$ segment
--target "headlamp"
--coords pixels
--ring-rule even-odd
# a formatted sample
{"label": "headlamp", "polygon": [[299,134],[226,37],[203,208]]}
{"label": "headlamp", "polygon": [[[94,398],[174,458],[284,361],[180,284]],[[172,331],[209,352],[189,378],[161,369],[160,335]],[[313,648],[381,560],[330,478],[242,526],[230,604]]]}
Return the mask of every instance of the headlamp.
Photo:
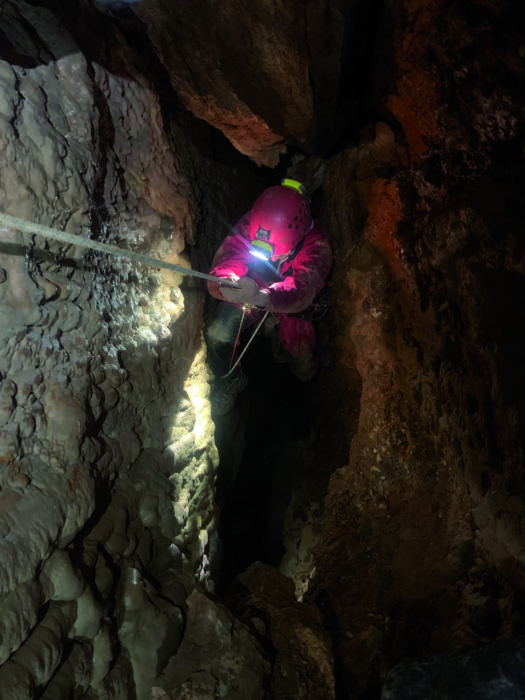
{"label": "headlamp", "polygon": [[252,241],[250,248],[250,254],[258,258],[266,261],[270,261],[273,253],[273,246],[268,242],[257,239]]}

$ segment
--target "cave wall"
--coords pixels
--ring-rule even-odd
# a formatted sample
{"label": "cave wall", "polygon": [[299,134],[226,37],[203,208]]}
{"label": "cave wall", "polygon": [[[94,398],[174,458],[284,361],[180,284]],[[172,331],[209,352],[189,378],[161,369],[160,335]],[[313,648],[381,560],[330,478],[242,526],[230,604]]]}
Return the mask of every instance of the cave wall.
{"label": "cave wall", "polygon": [[237,0],[225,4],[207,0],[196,5],[189,0],[175,3],[165,0],[149,0],[134,6],[134,11],[146,24],[149,35],[170,75],[172,83],[185,106],[197,116],[221,130],[240,152],[246,154],[257,164],[275,167],[290,144],[300,147],[309,153],[327,152],[333,146],[353,114],[370,61],[374,23],[382,3],[334,0],[266,2],[256,6]]}
{"label": "cave wall", "polygon": [[[522,236],[524,168],[523,157],[524,132],[522,10],[514,3],[489,2],[447,3],[387,2],[376,51],[376,103],[385,119],[362,129],[359,143],[348,146],[329,161],[324,181],[325,221],[336,249],[334,331],[340,361],[336,373],[339,381],[361,390],[359,419],[347,463],[332,474],[326,501],[325,528],[311,565],[312,579],[307,597],[320,605],[334,631],[336,673],[342,698],[378,697],[385,674],[397,661],[518,634],[523,630],[523,373],[517,329],[523,320],[524,264]],[[327,387],[327,403],[338,393],[331,382]]]}
{"label": "cave wall", "polygon": [[[248,9],[242,4],[192,6],[149,0],[118,11],[107,1],[104,13],[88,2],[6,2],[1,5],[0,92],[1,132],[0,211],[207,270],[217,243],[273,174],[253,167],[201,120],[211,123],[256,164],[274,166],[290,145],[321,157],[313,180],[324,170],[322,220],[333,241],[332,309],[322,332],[335,351],[335,368],[319,381],[319,441],[304,451],[307,480],[288,508],[284,574],[257,563],[238,579],[224,604],[211,594],[219,550],[214,486],[218,465],[210,413],[202,328],[205,298],[202,284],[0,227],[0,516],[2,524],[0,567],[0,688],[14,697],[150,697],[165,698],[229,693],[228,697],[378,698],[386,675],[398,660],[519,634],[523,627],[522,479],[523,375],[515,330],[523,319],[523,96],[522,9],[502,0],[386,2],[378,28],[379,4],[296,3]],[[357,110],[356,97],[370,99]]]}
{"label": "cave wall", "polygon": [[[2,225],[0,248],[0,393],[1,397],[0,482],[1,553],[0,558],[0,690],[5,698],[148,697],[158,669],[178,647],[182,635],[187,597],[194,586],[211,590],[210,576],[216,541],[216,514],[212,498],[217,458],[207,397],[208,379],[202,335],[203,287],[157,270],[20,233]],[[75,7],[76,39],[66,28],[72,16],[38,4],[2,2],[0,211],[28,220],[57,227],[78,235],[116,243],[188,266],[182,255],[186,241],[195,238],[199,214],[198,194],[192,181],[198,156],[174,119],[167,124],[155,73],[147,75],[147,67],[111,19],[82,4]],[[91,43],[96,34],[98,57]]]}
{"label": "cave wall", "polygon": [[[257,594],[242,622],[212,594],[220,560],[215,494],[218,460],[208,398],[210,380],[202,334],[206,293],[202,282],[0,226],[1,363],[0,504],[0,693],[13,700],[34,698],[150,698],[224,696],[257,700],[278,686],[297,697],[308,697],[318,685],[320,697],[331,697],[333,679],[329,637],[321,628],[318,612],[302,620],[288,581],[281,576],[282,600],[255,610]],[[2,3],[1,70],[2,163],[0,212],[78,235],[127,247],[185,266],[208,270],[216,246],[264,186],[264,175],[223,137],[182,108],[142,23],[120,3],[57,2]],[[285,640],[290,606],[306,644],[291,650]],[[315,668],[311,682],[303,667]]]}

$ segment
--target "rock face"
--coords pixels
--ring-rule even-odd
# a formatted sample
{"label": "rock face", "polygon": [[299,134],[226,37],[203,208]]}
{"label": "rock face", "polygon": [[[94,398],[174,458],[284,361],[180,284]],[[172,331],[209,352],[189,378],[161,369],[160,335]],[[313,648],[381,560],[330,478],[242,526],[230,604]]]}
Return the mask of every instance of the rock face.
{"label": "rock face", "polygon": [[[209,591],[217,537],[213,488],[217,459],[207,397],[209,380],[202,337],[203,287],[196,283],[162,275],[157,271],[4,228],[0,230],[1,285],[0,366],[1,425],[0,440],[0,629],[0,694],[5,698],[148,697],[158,671],[177,650],[183,631],[186,598],[195,586]],[[2,2],[2,46],[0,50],[1,139],[0,210],[21,218],[122,245],[188,265],[181,256],[186,240],[196,239],[199,187],[206,175],[195,176],[198,153],[172,113],[168,122],[156,75],[125,40],[116,23],[84,4],[66,10],[64,16],[39,4]],[[76,36],[66,30],[73,14]],[[86,42],[96,35],[98,48]]]}
{"label": "rock face", "polygon": [[[394,694],[421,675],[433,684],[434,664],[453,673],[457,663],[489,654],[492,647],[455,656],[452,650],[523,635],[524,377],[519,331],[524,319],[523,190],[525,186],[524,11],[518,3],[490,0],[454,3],[395,0],[385,3],[295,2],[280,4],[123,2],[4,0],[0,7],[0,212],[172,260],[206,270],[217,244],[263,188],[286,173],[309,173],[320,215],[333,243],[332,307],[320,334],[335,350],[335,366],[303,394],[287,398],[282,414],[294,412],[294,401],[318,407],[312,435],[297,430],[293,453],[282,421],[283,442],[265,451],[275,463],[273,511],[261,527],[284,552],[280,570],[258,562],[239,575],[220,601],[212,592],[221,560],[215,490],[219,462],[208,398],[210,378],[202,336],[206,296],[201,283],[0,227],[0,694],[13,700],[87,698],[336,698],[377,700]],[[499,645],[510,666],[521,653],[520,638]],[[286,149],[297,156],[270,172]],[[246,159],[205,122],[222,131]]]}
{"label": "rock face", "polygon": [[157,681],[159,687],[168,691],[172,697],[182,698],[227,697],[240,700],[258,700],[264,697],[265,677],[268,673],[268,664],[264,661],[262,649],[254,637],[231,613],[225,606],[194,590],[188,601],[187,625],[183,641],[177,655],[173,657]]}
{"label": "rock face", "polygon": [[240,151],[261,165],[275,166],[290,142],[307,148],[330,149],[355,106],[355,96],[359,88],[355,78],[356,47],[360,47],[362,58],[367,56],[373,43],[369,40],[379,3],[343,3],[333,0],[306,3],[302,0],[283,3],[268,2],[256,7],[248,7],[240,0],[224,4],[207,0],[197,5],[190,0],[174,3],[167,0],[152,0],[137,5],[134,10],[144,21],[181,100],[195,115],[220,129]]}
{"label": "rock face", "polygon": [[523,246],[517,233],[524,213],[518,191],[524,186],[522,84],[524,67],[518,59],[523,12],[498,2],[475,5],[476,19],[465,6],[447,10],[437,3],[390,3],[385,12],[378,51],[377,93],[385,116],[396,116],[391,128],[381,123],[362,131],[360,143],[337,154],[328,165],[324,181],[326,224],[332,235],[339,264],[334,276],[336,303],[334,325],[340,357],[339,382],[353,383],[357,367],[362,389],[359,420],[347,464],[333,474],[326,503],[326,525],[315,562],[316,574],[310,593],[334,626],[336,665],[345,698],[376,697],[386,670],[399,659],[485,641],[521,630],[523,489],[520,467],[523,442],[523,374],[514,330],[523,317]]}
{"label": "rock face", "polygon": [[399,698],[405,700],[417,700],[422,697],[439,700],[461,700],[465,698],[479,698],[483,700],[506,697],[513,698],[522,698],[525,691],[525,675],[523,669],[524,637],[519,637],[514,639],[494,643],[469,651],[457,651],[435,656],[418,663],[405,662],[392,670],[383,689],[382,700],[395,700]]}
{"label": "rock face", "polygon": [[257,562],[240,575],[229,590],[227,600],[232,609],[262,642],[273,649],[272,675],[268,687],[269,697],[282,698],[290,697],[318,699],[335,697],[330,637],[323,628],[321,614],[315,606],[305,606],[295,600],[293,582],[274,569]]}

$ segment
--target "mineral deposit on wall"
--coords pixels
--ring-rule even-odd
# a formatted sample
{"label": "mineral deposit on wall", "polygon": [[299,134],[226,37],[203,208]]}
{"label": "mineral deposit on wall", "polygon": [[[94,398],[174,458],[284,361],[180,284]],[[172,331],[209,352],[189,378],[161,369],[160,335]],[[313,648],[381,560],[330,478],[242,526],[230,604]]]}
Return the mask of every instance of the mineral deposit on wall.
{"label": "mineral deposit on wall", "polygon": [[[196,583],[208,589],[215,528],[212,488],[217,461],[207,399],[208,381],[201,331],[203,292],[197,283],[178,288],[181,280],[163,276],[157,271],[1,227],[0,232],[0,414],[0,596],[0,689],[11,700],[34,697],[63,698],[89,690],[89,697],[149,697],[158,664],[177,651],[182,631],[184,601]],[[99,62],[87,56],[50,9],[7,1],[2,4],[2,43],[0,67],[0,113],[1,127],[0,210],[11,215],[148,252],[176,261],[195,222],[195,201],[185,171],[173,155],[176,127],[169,136],[164,128],[162,108],[153,84],[143,76],[133,76],[132,57],[115,25],[112,29],[116,61]]]}

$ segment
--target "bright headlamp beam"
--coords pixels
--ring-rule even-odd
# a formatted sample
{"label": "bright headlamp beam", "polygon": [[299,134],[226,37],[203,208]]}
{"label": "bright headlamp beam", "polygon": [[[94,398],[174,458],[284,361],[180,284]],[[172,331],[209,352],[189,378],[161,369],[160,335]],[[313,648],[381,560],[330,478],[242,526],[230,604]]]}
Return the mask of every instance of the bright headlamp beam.
{"label": "bright headlamp beam", "polygon": [[269,256],[265,255],[263,252],[255,250],[252,250],[250,251],[251,255],[252,255],[262,260],[267,261],[269,260]]}

